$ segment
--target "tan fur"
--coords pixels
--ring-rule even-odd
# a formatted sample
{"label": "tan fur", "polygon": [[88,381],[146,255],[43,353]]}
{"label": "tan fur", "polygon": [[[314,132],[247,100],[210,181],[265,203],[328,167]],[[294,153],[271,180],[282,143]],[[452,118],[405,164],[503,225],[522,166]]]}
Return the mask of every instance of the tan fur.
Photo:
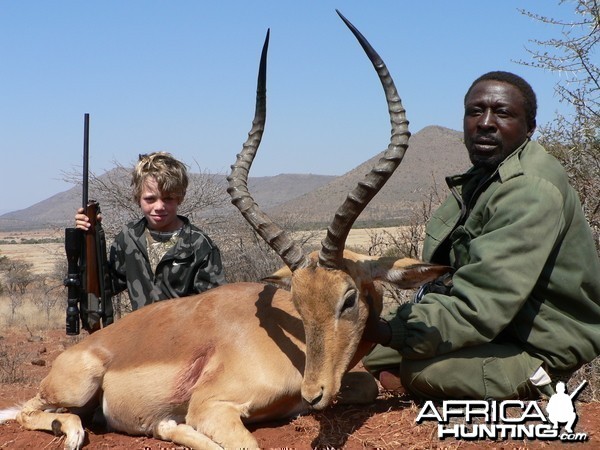
{"label": "tan fur", "polygon": [[[417,267],[418,261],[398,261],[394,265],[383,259],[381,268],[376,259],[347,252],[343,271],[317,267],[314,254],[310,265],[294,272],[280,271],[272,280],[291,277],[292,292],[259,283],[239,283],[222,286],[196,296],[160,302],[134,312],[62,353],[41,385],[38,395],[27,402],[17,416],[19,423],[27,429],[58,430],[66,434],[65,449],[81,448],[84,433],[79,417],[75,414],[43,412],[53,408],[66,408],[78,412],[101,405],[108,423],[113,429],[131,434],[145,434],[195,448],[256,447],[257,443],[243,423],[282,418],[329,405],[340,389],[352,392],[352,378],[342,379],[347,370],[373,345],[360,340],[369,312],[380,313],[382,298],[372,274],[385,279],[386,268]],[[424,271],[421,265],[409,279],[410,287],[436,277],[447,269],[429,265]],[[355,304],[342,311],[342,305],[355,294]],[[355,382],[365,385],[365,378],[358,376]],[[369,396],[376,395],[371,383]]]}

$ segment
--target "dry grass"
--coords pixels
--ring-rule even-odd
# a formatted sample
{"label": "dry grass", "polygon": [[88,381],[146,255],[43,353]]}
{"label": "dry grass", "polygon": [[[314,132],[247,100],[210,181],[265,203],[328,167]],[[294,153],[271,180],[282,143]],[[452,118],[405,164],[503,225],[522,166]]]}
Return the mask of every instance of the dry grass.
{"label": "dry grass", "polygon": [[16,326],[26,329],[31,330],[32,332],[44,330],[55,329],[64,326],[66,310],[66,291],[65,294],[65,303],[59,303],[50,310],[50,315],[48,316],[46,311],[41,310],[33,301],[32,297],[25,297],[21,305],[16,308],[14,316],[12,315],[11,301],[7,296],[0,296],[0,334],[11,327]]}
{"label": "dry grass", "polygon": [[[52,273],[58,262],[66,259],[63,242],[56,243],[34,244],[20,242],[31,239],[62,238],[64,230],[38,230],[36,231],[10,232],[0,232],[0,242],[14,241],[17,243],[0,243],[0,256],[5,256],[11,259],[17,259],[32,264],[32,270],[35,274],[48,275]],[[385,228],[352,229],[348,235],[347,246],[358,251],[367,251],[371,243],[371,236],[375,233],[388,232],[394,234],[404,227],[389,227]],[[305,232],[313,235],[308,245],[319,245],[327,231],[323,230],[319,232]]]}
{"label": "dry grass", "polygon": [[[323,411],[296,418],[291,423],[295,432],[312,437],[311,448],[322,449],[338,448],[353,449],[365,448],[406,449],[417,449],[438,448],[437,425],[433,423],[425,423],[415,426],[414,421],[420,408],[416,403],[405,397],[382,391],[376,404],[367,408],[354,406],[344,406],[336,405]],[[449,449],[458,448],[462,444],[455,442],[449,442],[443,447]]]}
{"label": "dry grass", "polygon": [[26,377],[23,368],[24,361],[27,359],[28,355],[15,349],[14,346],[10,346],[0,341],[0,382],[8,384],[26,381]]}
{"label": "dry grass", "polygon": [[19,260],[31,264],[33,273],[39,275],[47,275],[52,273],[58,261],[66,259],[63,242],[56,242],[39,244],[29,243],[22,243],[23,241],[27,242],[32,240],[53,239],[62,239],[64,235],[64,230],[37,230],[35,231],[11,232],[0,232],[0,257],[5,256],[10,259]]}
{"label": "dry grass", "polygon": [[[408,227],[384,227],[380,228],[351,229],[346,242],[346,246],[355,250],[356,251],[367,251],[371,244],[371,237],[376,233],[381,233],[386,232],[394,234]],[[305,234],[310,233],[315,233],[307,243],[309,245],[319,246],[326,233],[326,229],[318,232],[299,232],[300,238]]]}

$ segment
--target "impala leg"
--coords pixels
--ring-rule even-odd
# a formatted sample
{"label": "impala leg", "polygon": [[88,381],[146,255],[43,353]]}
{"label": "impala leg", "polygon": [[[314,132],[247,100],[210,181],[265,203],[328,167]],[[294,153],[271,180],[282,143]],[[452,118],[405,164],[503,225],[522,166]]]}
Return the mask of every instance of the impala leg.
{"label": "impala leg", "polygon": [[65,450],[75,450],[80,449],[84,441],[85,433],[79,416],[69,413],[54,413],[42,411],[48,407],[48,403],[41,399],[39,394],[27,402],[17,416],[16,419],[19,424],[25,428],[31,430],[38,430],[51,431],[56,435],[66,435],[64,446]]}
{"label": "impala leg", "polygon": [[186,418],[186,422],[210,438],[224,448],[241,448],[248,449],[259,448],[257,441],[244,425],[241,419],[240,408],[231,403],[221,402],[207,402],[202,404],[201,408],[196,408],[191,404]]}
{"label": "impala leg", "polygon": [[340,391],[338,395],[338,402],[342,404],[370,404],[375,401],[379,393],[378,386],[373,376],[369,373],[356,371],[357,372],[348,372],[343,376]]}
{"label": "impala leg", "polygon": [[154,437],[198,450],[216,450],[220,450],[223,448],[206,436],[189,425],[185,424],[178,424],[173,420],[165,420],[158,424],[154,431]]}
{"label": "impala leg", "polygon": [[69,450],[81,448],[85,434],[80,418],[77,414],[48,412],[44,410],[62,408],[93,409],[97,404],[97,396],[105,369],[101,357],[91,352],[82,352],[68,351],[63,353],[54,361],[52,369],[42,382],[38,394],[33,398],[24,404],[16,419],[25,429],[51,431],[58,435],[65,434],[66,438],[64,448]]}

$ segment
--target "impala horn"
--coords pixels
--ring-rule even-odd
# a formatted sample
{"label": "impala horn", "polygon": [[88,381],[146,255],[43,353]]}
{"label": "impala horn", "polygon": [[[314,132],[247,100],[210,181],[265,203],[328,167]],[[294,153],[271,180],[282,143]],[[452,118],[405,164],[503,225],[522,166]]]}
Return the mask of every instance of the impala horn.
{"label": "impala horn", "polygon": [[337,9],[338,14],[355,36],[367,55],[376,70],[382,84],[386,96],[391,124],[391,139],[387,149],[374,168],[365,177],[348,195],[345,201],[338,209],[323,241],[319,256],[319,266],[335,269],[340,267],[346,240],[350,230],[355,221],[367,205],[388,180],[403,159],[410,135],[404,109],[391,76],[384,62],[364,37]]}
{"label": "impala horn", "polygon": [[[385,92],[392,128],[390,144],[382,157],[377,164],[347,197],[345,201],[338,209],[323,241],[319,256],[319,266],[335,269],[340,267],[346,239],[354,222],[369,202],[383,186],[400,163],[408,146],[409,132],[405,112],[392,79],[383,61],[363,36],[340,12],[335,10],[355,36],[371,61],[377,72]],[[255,115],[252,127],[235,164],[231,166],[232,172],[227,179],[229,184],[227,190],[232,198],[232,203],[239,209],[243,216],[253,228],[277,253],[288,267],[293,271],[308,264],[308,260],[301,248],[286,232],[261,211],[247,189],[248,174],[263,135],[266,116],[266,66],[269,32],[267,33],[261,56],[258,79]]]}
{"label": "impala horn", "polygon": [[281,258],[286,265],[293,271],[307,264],[307,259],[301,247],[291,238],[289,234],[271,220],[266,214],[261,211],[249,192],[247,185],[249,171],[262,138],[266,117],[266,75],[267,55],[270,32],[268,29],[262,51],[258,75],[255,114],[251,129],[241,151],[237,156],[235,164],[231,166],[232,172],[227,178],[228,182],[228,192],[232,199],[232,203],[238,208],[245,219],[252,227],[269,245]]}

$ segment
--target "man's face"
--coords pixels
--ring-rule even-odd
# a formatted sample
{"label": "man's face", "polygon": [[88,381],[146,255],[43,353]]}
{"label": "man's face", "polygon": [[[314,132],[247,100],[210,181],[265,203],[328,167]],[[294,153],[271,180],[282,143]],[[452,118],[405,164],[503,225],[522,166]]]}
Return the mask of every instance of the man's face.
{"label": "man's face", "polygon": [[508,83],[494,80],[487,80],[477,83],[466,97],[464,119],[464,139],[472,165],[494,169],[509,155],[528,139],[535,130],[535,126],[528,124],[524,103],[524,97],[518,88]]}

